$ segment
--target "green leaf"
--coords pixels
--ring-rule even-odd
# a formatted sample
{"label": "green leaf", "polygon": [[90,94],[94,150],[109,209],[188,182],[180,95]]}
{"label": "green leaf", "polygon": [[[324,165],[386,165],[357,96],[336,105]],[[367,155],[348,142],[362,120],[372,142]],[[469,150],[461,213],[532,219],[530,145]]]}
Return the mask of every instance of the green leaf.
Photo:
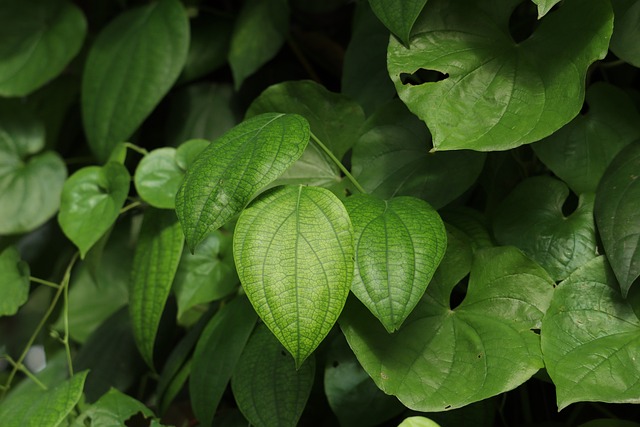
{"label": "green leaf", "polygon": [[64,185],[62,193],[58,221],[64,233],[79,249],[81,258],[84,258],[89,249],[106,233],[116,220],[126,200],[130,185],[130,176],[128,171],[121,163],[109,162],[103,167],[91,166],[80,169],[67,179]]}
{"label": "green leaf", "polygon": [[589,108],[586,114],[578,116],[567,125],[552,135],[531,146],[540,160],[560,178],[566,182],[575,193],[595,192],[607,166],[619,151],[633,141],[640,138],[640,115],[627,92],[606,83],[598,82],[588,88],[586,102]]}
{"label": "green leaf", "polygon": [[169,90],[178,77],[186,60],[189,42],[189,23],[183,7],[178,0],[160,0],[154,3],[124,12],[105,27],[97,37],[89,52],[83,74],[82,91],[82,108],[84,127],[90,147],[100,161],[105,161],[117,143],[128,139],[152,111]]}
{"label": "green leaf", "polygon": [[617,155],[607,169],[597,190],[595,205],[595,218],[607,257],[620,284],[622,295],[626,297],[630,287],[640,275],[640,214],[637,207],[640,202],[640,183],[638,179],[640,167],[640,142],[635,142],[624,149]]}
{"label": "green leaf", "polygon": [[[478,250],[475,255],[466,297],[460,305],[452,309],[449,304],[449,294],[455,283],[438,283],[435,277],[423,298],[398,332],[390,335],[373,323],[366,309],[356,300],[350,300],[341,318],[340,325],[350,345],[363,367],[384,392],[396,396],[407,407],[419,411],[434,412],[457,408],[513,389],[526,381],[543,366],[538,335],[531,330],[539,327],[553,292],[553,282],[543,269],[510,246]],[[448,256],[457,257],[457,251],[448,251],[442,263],[449,266]]]}
{"label": "green leaf", "polygon": [[252,335],[234,371],[231,383],[233,393],[239,409],[251,424],[257,427],[279,426],[286,427],[295,427],[305,407],[310,394],[314,379],[315,365],[315,357],[300,364],[296,363],[269,331],[265,326],[259,326]]}
{"label": "green leaf", "polygon": [[288,115],[271,113],[261,115],[245,121],[228,132],[204,150],[188,170],[176,197],[176,212],[181,223],[189,246],[192,252],[200,241],[209,233],[219,228],[240,212],[257,192],[280,175],[300,157],[309,140],[309,127],[307,121],[300,116],[292,114]]}
{"label": "green leaf", "polygon": [[475,250],[494,246],[493,240],[489,232],[489,224],[484,214],[472,208],[461,206],[453,206],[440,212],[442,219],[448,224],[453,226],[467,237],[471,244],[473,249]]}
{"label": "green leaf", "polygon": [[376,15],[384,25],[402,41],[406,45],[408,45],[411,32],[413,26],[428,0],[400,0],[392,2],[381,0],[369,0],[369,4]]}
{"label": "green leaf", "polygon": [[538,12],[538,19],[540,19],[546,15],[553,7],[561,1],[562,0],[532,0],[534,4],[538,5],[537,6]]}
{"label": "green leaf", "polygon": [[153,416],[153,412],[141,402],[115,389],[111,389],[106,393],[100,399],[88,408],[81,416],[91,419],[91,427],[102,427],[125,426],[125,422],[134,415],[141,413],[147,418]]}
{"label": "green leaf", "polygon": [[640,371],[640,361],[637,357],[640,347],[640,322],[629,301],[621,296],[615,278],[603,256],[595,259],[574,273],[557,287],[542,325],[541,342],[546,368],[556,387],[558,409],[562,409],[576,401],[596,401],[626,403],[640,403],[640,385],[634,372]]}
{"label": "green leaf", "polygon": [[434,421],[428,418],[420,416],[409,417],[404,419],[397,427],[440,427],[440,425]]}
{"label": "green leaf", "polygon": [[228,58],[231,69],[236,90],[240,88],[245,79],[276,55],[284,42],[289,30],[289,8],[287,0],[248,0],[244,4],[233,30]]}
{"label": "green leaf", "polygon": [[268,327],[293,356],[298,368],[315,349],[329,332],[340,314],[347,298],[353,277],[353,230],[346,210],[336,196],[326,189],[300,186],[296,187],[276,187],[263,195],[242,212],[236,225],[234,236],[234,256],[239,277],[245,291],[256,311]]}
{"label": "green leaf", "polygon": [[86,34],[87,23],[81,9],[70,2],[62,0],[39,0],[27,2],[19,0],[5,0],[0,6],[0,59],[0,96],[25,96],[60,74],[81,48]]}
{"label": "green leaf", "polygon": [[[508,25],[510,13],[521,0],[499,0],[492,2],[473,0],[451,2],[447,0],[430,0],[414,28],[409,47],[392,38],[388,51],[388,69],[400,97],[414,113],[428,124],[434,139],[434,147],[439,150],[472,149],[482,151],[505,150],[536,141],[553,133],[572,119],[582,107],[587,67],[593,62],[606,56],[614,15],[607,0],[566,0],[556,12],[543,18],[531,37],[518,44],[510,36]],[[432,82],[415,81],[413,74],[420,69],[440,73],[440,81]]]}
{"label": "green leaf", "polygon": [[189,385],[192,407],[197,418],[204,427],[212,425],[213,418],[237,363],[256,323],[257,317],[255,312],[246,298],[242,297],[237,297],[228,304],[223,306],[208,323],[201,336],[195,349]]}
{"label": "green leaf", "polygon": [[3,102],[0,106],[0,234],[12,234],[29,232],[43,224],[56,213],[60,204],[60,196],[64,182],[67,176],[66,167],[63,160],[57,153],[50,151],[41,152],[44,147],[44,127],[24,107],[17,103]]}
{"label": "green leaf", "polygon": [[20,255],[15,247],[8,247],[0,252],[0,276],[2,279],[0,282],[0,295],[2,295],[0,302],[0,316],[11,316],[17,313],[18,309],[28,300],[30,285],[30,269],[28,264],[21,260]]}
{"label": "green leaf", "polygon": [[346,199],[345,204],[354,228],[355,263],[354,276],[351,290],[358,298],[380,321],[389,333],[397,331],[423,295],[434,273],[445,253],[446,245],[446,234],[444,225],[437,212],[427,203],[422,200],[411,197],[397,197],[386,201],[369,195],[360,194]]}
{"label": "green leaf", "polygon": [[640,47],[637,42],[640,32],[640,4],[635,0],[616,0],[611,2],[615,15],[615,25],[613,34],[611,38],[610,50],[621,59],[637,67],[640,67]]}
{"label": "green leaf", "polygon": [[[454,152],[429,152],[431,137],[425,125],[406,109],[400,101],[393,101],[380,109],[367,120],[362,135],[354,147],[352,159],[353,174],[366,190],[385,199],[402,195],[413,196],[424,199],[437,209],[441,208],[458,197],[474,183],[482,170],[485,154],[466,150]],[[464,164],[464,169],[458,166]]]}
{"label": "green leaf", "polygon": [[516,246],[547,270],[551,277],[556,281],[565,279],[576,269],[597,256],[595,226],[593,215],[595,197],[593,193],[580,194],[577,209],[569,215],[563,214],[563,206],[570,192],[565,183],[549,176],[538,176],[526,180],[520,183],[498,208],[494,216],[493,229],[497,241],[502,244]]}
{"label": "green leaf", "polygon": [[153,350],[160,319],[170,292],[172,283],[179,263],[184,243],[182,231],[173,211],[149,208],[145,213],[137,246],[135,252],[132,272],[131,276],[130,301],[129,305],[133,330],[137,345],[144,360],[149,366],[153,368]]}

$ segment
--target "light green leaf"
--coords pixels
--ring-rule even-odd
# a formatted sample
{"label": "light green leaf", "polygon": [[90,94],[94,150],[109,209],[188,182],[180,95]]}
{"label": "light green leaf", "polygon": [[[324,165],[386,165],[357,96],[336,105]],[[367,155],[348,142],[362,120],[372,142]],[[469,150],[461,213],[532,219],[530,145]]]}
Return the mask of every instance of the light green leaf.
{"label": "light green leaf", "polygon": [[127,11],[117,17],[101,31],[89,51],[83,75],[82,90],[82,108],[84,127],[90,147],[100,161],[105,161],[117,143],[128,139],[152,111],[178,78],[187,57],[189,38],[188,20],[183,7],[178,0],[160,0],[151,4]]}
{"label": "light green leaf", "polygon": [[248,0],[244,4],[233,30],[228,58],[231,69],[236,90],[240,88],[245,79],[256,71],[269,60],[275,56],[284,42],[289,30],[289,8],[287,0]]}
{"label": "light green leaf", "polygon": [[640,67],[640,47],[637,41],[640,34],[640,3],[635,0],[615,0],[611,2],[615,15],[615,23],[613,35],[612,34],[610,48],[613,53],[621,59],[637,67]]}
{"label": "light green leaf", "polygon": [[546,15],[555,5],[561,1],[562,0],[532,0],[534,4],[538,5],[537,6],[538,12],[538,19],[540,19]]}
{"label": "light green leaf", "polygon": [[210,320],[199,339],[194,352],[189,388],[193,410],[201,425],[211,426],[218,405],[222,398],[235,367],[256,323],[257,317],[251,305],[245,297],[237,297],[228,304],[223,306]]}
{"label": "light green leaf", "polygon": [[355,264],[354,277],[351,290],[358,298],[380,321],[389,333],[397,331],[423,295],[434,273],[445,253],[446,245],[446,233],[444,225],[438,214],[428,203],[414,197],[398,197],[386,201],[369,195],[361,194],[349,198],[344,202],[354,227]]}
{"label": "light green leaf", "polygon": [[[441,279],[436,277],[429,286],[425,295],[399,331],[391,335],[375,324],[365,308],[355,299],[350,300],[341,318],[340,325],[350,345],[363,367],[384,392],[396,396],[406,406],[417,411],[436,412],[461,407],[513,389],[526,381],[543,366],[538,335],[531,330],[539,327],[553,292],[553,282],[543,269],[512,247],[500,247],[480,250],[476,252],[465,299],[460,305],[452,309],[449,304],[449,294],[455,283],[437,283]],[[449,266],[448,256],[457,257],[457,251],[448,251],[442,263]]]}
{"label": "light green leaf", "polygon": [[[580,111],[584,95],[586,71],[590,64],[606,55],[614,17],[607,0],[566,0],[558,10],[542,19],[532,36],[518,44],[510,36],[508,23],[511,12],[521,0],[499,0],[492,2],[477,0],[456,1],[430,0],[415,25],[409,48],[392,38],[388,51],[388,69],[399,95],[411,111],[427,123],[433,136],[435,149],[443,150],[472,149],[482,151],[504,150],[540,140],[569,122]],[[415,81],[413,74],[420,69],[440,73],[440,82]]]}
{"label": "light green leaf", "polygon": [[267,427],[275,425],[285,427],[295,427],[306,405],[314,381],[315,365],[315,358],[310,359],[301,364],[297,364],[274,337],[267,328],[261,325],[255,331],[249,341],[234,371],[231,383],[233,394],[240,410],[250,423],[257,427]]}
{"label": "light green leaf", "polygon": [[575,401],[598,401],[624,403],[640,403],[640,385],[634,373],[640,371],[640,361],[637,357],[640,347],[640,322],[629,301],[621,296],[614,276],[604,258],[600,256],[575,272],[557,287],[542,325],[541,342],[546,368],[556,387],[557,399],[559,411]]}
{"label": "light green leaf", "polygon": [[153,412],[141,402],[115,389],[111,389],[106,393],[100,399],[88,408],[81,416],[90,419],[91,427],[109,427],[120,426],[124,427],[127,420],[138,413],[142,413],[146,418],[153,417]]}
{"label": "light green leaf", "polygon": [[409,417],[404,419],[397,427],[440,427],[440,425],[434,421],[428,418],[420,416]]}
{"label": "light green leaf", "polygon": [[309,140],[309,127],[307,121],[300,116],[292,114],[288,115],[271,113],[261,115],[245,121],[228,132],[204,150],[188,170],[176,197],[176,212],[181,223],[189,246],[192,252],[200,241],[209,233],[219,228],[240,212],[257,192],[280,175],[300,157]]}
{"label": "light green leaf", "polygon": [[376,15],[384,25],[402,41],[406,45],[408,45],[411,32],[413,26],[428,0],[399,0],[392,2],[381,0],[369,0],[369,4]]}
{"label": "light green leaf", "polygon": [[65,235],[78,247],[82,259],[91,247],[106,233],[116,220],[126,200],[130,185],[130,176],[128,171],[121,163],[109,162],[103,167],[91,166],[80,169],[76,172],[65,182],[62,193],[58,221]]}
{"label": "light green leaf", "polygon": [[340,314],[345,303],[353,277],[353,231],[347,211],[337,197],[323,188],[298,186],[294,187],[278,187],[267,192],[242,212],[236,225],[234,236],[234,256],[239,277],[245,291],[256,311],[268,327],[293,356],[298,368],[315,349],[329,332]]}
{"label": "light green leaf", "polygon": [[520,183],[498,208],[494,216],[493,229],[497,241],[502,244],[516,246],[547,270],[551,277],[556,281],[565,279],[576,269],[597,256],[595,226],[593,215],[595,197],[593,193],[580,194],[577,209],[566,217],[563,211],[563,205],[569,195],[569,190],[565,183],[549,176],[538,176],[526,180]]}
{"label": "light green leaf", "polygon": [[144,360],[149,366],[153,368],[153,350],[160,319],[170,292],[175,273],[179,263],[184,243],[182,231],[173,211],[149,208],[145,214],[135,252],[130,283],[129,306],[133,330],[137,345]]}
{"label": "light green leaf", "polygon": [[640,142],[635,142],[624,149],[616,156],[607,169],[597,190],[595,205],[595,218],[607,257],[620,284],[622,295],[626,297],[630,287],[640,275],[640,212],[638,208],[640,201]]}
{"label": "light green leaf", "polygon": [[28,264],[21,260],[20,255],[15,247],[8,247],[0,252],[0,282],[0,294],[2,298],[0,301],[0,316],[11,316],[17,313],[18,310],[28,299],[30,284],[30,269]]}
{"label": "light green leaf", "polygon": [[577,116],[573,121],[545,139],[531,146],[540,160],[560,178],[566,182],[575,193],[595,192],[607,166],[619,151],[633,141],[640,138],[640,115],[629,95],[621,89],[599,81],[588,88],[586,102],[589,108],[586,114]]}
{"label": "light green leaf", "polygon": [[71,2],[60,0],[37,0],[26,2],[19,0],[5,0],[0,5],[0,96],[25,96],[60,74],[81,48],[86,34],[87,23],[81,10]]}

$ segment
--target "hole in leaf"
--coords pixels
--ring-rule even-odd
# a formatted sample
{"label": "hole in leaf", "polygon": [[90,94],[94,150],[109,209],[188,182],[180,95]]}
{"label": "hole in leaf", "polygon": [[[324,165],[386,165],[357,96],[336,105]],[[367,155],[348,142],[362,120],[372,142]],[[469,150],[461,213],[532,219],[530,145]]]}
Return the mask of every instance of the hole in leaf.
{"label": "hole in leaf", "polygon": [[409,73],[401,73],[400,78],[401,82],[405,85],[419,85],[430,82],[436,82],[444,80],[450,76],[446,73],[443,73],[436,70],[431,70],[422,68],[411,74]]}
{"label": "hole in leaf", "polygon": [[565,217],[567,217],[574,213],[577,208],[579,203],[579,199],[577,195],[575,193],[571,192],[570,191],[569,195],[563,204],[562,208],[562,212]]}
{"label": "hole in leaf", "polygon": [[589,104],[585,101],[583,104],[582,109],[581,107],[580,114],[582,115],[586,115],[589,111]]}
{"label": "hole in leaf", "polygon": [[453,310],[461,304],[465,297],[467,292],[468,282],[468,275],[456,285],[452,290],[450,297],[449,305],[451,310]]}
{"label": "hole in leaf", "polygon": [[286,356],[286,354],[285,350],[281,350],[280,354],[283,356]]}
{"label": "hole in leaf", "polygon": [[510,17],[509,24],[509,32],[513,40],[517,45],[529,38],[533,33],[537,27],[539,22],[537,18],[537,7],[531,0],[525,0],[516,6]]}
{"label": "hole in leaf", "polygon": [[481,354],[480,352],[477,356],[478,359],[481,359],[483,356],[482,352]]}
{"label": "hole in leaf", "polygon": [[339,362],[337,361],[333,361],[332,365],[335,369],[336,368],[339,366]]}
{"label": "hole in leaf", "polygon": [[451,405],[446,405],[444,409],[447,410],[451,408]]}
{"label": "hole in leaf", "polygon": [[535,328],[530,330],[532,331],[532,332],[538,335],[540,335],[540,330],[539,328]]}

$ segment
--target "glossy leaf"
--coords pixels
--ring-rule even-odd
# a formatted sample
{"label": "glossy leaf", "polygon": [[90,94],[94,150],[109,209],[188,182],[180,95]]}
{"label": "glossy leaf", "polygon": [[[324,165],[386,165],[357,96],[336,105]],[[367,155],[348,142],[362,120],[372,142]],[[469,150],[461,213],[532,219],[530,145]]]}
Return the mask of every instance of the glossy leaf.
{"label": "glossy leaf", "polygon": [[413,416],[404,419],[397,427],[440,427],[440,425],[434,421],[428,418],[420,416]]}
{"label": "glossy leaf", "polygon": [[[399,95],[411,111],[427,123],[433,136],[435,148],[439,150],[473,149],[482,151],[505,150],[536,141],[553,133],[572,119],[582,107],[586,72],[590,64],[606,55],[613,22],[612,9],[606,0],[567,0],[557,11],[543,18],[531,37],[517,44],[511,37],[508,28],[509,14],[521,0],[502,0],[494,2],[475,0],[452,2],[445,0],[430,0],[415,25],[409,48],[392,38],[388,51],[388,69]],[[425,82],[412,74],[422,69],[437,72],[436,82]]]}
{"label": "glossy leaf", "polygon": [[81,48],[85,37],[87,24],[81,9],[69,1],[59,0],[41,0],[26,2],[18,0],[5,0],[0,5],[0,59],[0,96],[25,96],[60,74]]}
{"label": "glossy leaf", "polygon": [[611,2],[615,15],[615,22],[614,31],[611,40],[610,50],[621,59],[637,67],[640,67],[640,47],[637,42],[640,31],[640,4],[634,0],[616,0]]}
{"label": "glossy leaf", "polygon": [[76,172],[65,182],[62,193],[58,221],[64,233],[78,248],[83,259],[88,251],[109,229],[118,217],[120,210],[124,205],[129,191],[130,183],[130,176],[128,171],[121,163],[109,162],[103,167],[91,166],[80,169]]}
{"label": "glossy leaf", "polygon": [[559,411],[575,401],[592,401],[640,403],[640,384],[633,372],[640,370],[640,362],[637,357],[640,346],[640,322],[629,301],[622,298],[615,279],[604,257],[598,257],[574,273],[557,287],[542,325],[541,342],[547,370],[555,385]]}
{"label": "glossy leaf", "polygon": [[355,264],[354,277],[351,290],[358,298],[380,321],[389,333],[397,331],[423,295],[436,269],[445,253],[446,245],[446,234],[444,225],[437,212],[427,203],[422,200],[410,197],[399,197],[388,200],[383,200],[370,195],[361,194],[350,197],[344,202],[354,227]]}
{"label": "glossy leaf", "polygon": [[135,252],[131,279],[129,303],[132,326],[137,345],[144,360],[149,366],[153,368],[153,350],[160,319],[165,306],[180,259],[184,243],[182,231],[173,211],[149,208],[145,214]]}
{"label": "glossy leaf", "polygon": [[[457,408],[512,389],[526,381],[543,366],[538,335],[531,330],[539,327],[553,292],[553,282],[543,269],[512,247],[481,249],[475,255],[466,297],[460,305],[452,309],[449,304],[449,294],[456,283],[451,275],[438,276],[430,284],[424,297],[397,333],[389,334],[373,323],[365,308],[355,300],[350,300],[341,319],[341,327],[350,345],[363,367],[384,392],[396,396],[408,408],[420,411],[434,412]],[[449,266],[448,255],[457,258],[457,251],[448,251],[442,263]]]}
{"label": "glossy leaf", "polygon": [[411,30],[422,10],[427,2],[427,0],[401,0],[393,2],[389,2],[384,0],[369,0],[369,4],[376,15],[392,33],[394,33],[406,46],[409,42],[409,38],[411,34]]}
{"label": "glossy leaf", "polygon": [[538,5],[537,6],[538,12],[538,19],[542,18],[543,17],[557,4],[562,0],[532,0],[534,4]]}
{"label": "glossy leaf", "polygon": [[89,51],[83,75],[82,90],[82,110],[84,126],[90,148],[101,162],[106,160],[117,143],[128,139],[157,105],[178,78],[187,57],[189,38],[188,20],[182,4],[176,0],[160,0],[154,3],[124,12],[116,18],[100,32]]}
{"label": "glossy leaf", "polygon": [[640,181],[638,180],[640,167],[640,142],[635,142],[620,152],[608,167],[596,192],[595,215],[596,221],[605,252],[619,282],[622,295],[626,297],[630,287],[640,275],[640,212],[637,207],[640,202]]}
{"label": "glossy leaf", "polygon": [[577,209],[569,215],[563,214],[563,208],[570,191],[563,182],[547,176],[540,176],[527,179],[518,185],[499,207],[494,217],[493,227],[495,236],[498,242],[505,245],[514,245],[520,249],[546,269],[554,280],[563,280],[576,269],[597,256],[595,224],[593,218],[594,202],[594,193],[580,194]]}
{"label": "glossy leaf", "polygon": [[607,166],[619,151],[633,141],[640,138],[640,116],[630,96],[623,90],[605,83],[596,83],[588,88],[586,102],[589,110],[583,115],[579,115],[567,125],[542,141],[531,145],[536,154],[556,175],[567,183],[575,193],[595,192]]}
{"label": "glossy leaf", "polygon": [[27,302],[30,288],[30,272],[29,265],[20,259],[20,255],[15,247],[8,247],[0,252],[0,282],[0,294],[2,298],[0,301],[0,316],[13,316],[23,304]]}
{"label": "glossy leaf", "polygon": [[300,115],[273,114],[260,115],[245,121],[228,132],[204,150],[188,170],[176,197],[176,212],[181,223],[189,246],[192,252],[200,241],[209,233],[219,228],[242,210],[259,189],[270,183],[281,174],[300,157],[309,140],[309,125]]}
{"label": "glossy leaf", "polygon": [[237,297],[228,304],[223,306],[211,319],[202,333],[195,349],[189,385],[192,406],[195,414],[202,425],[210,426],[227,385],[253,330],[257,319],[255,312],[246,298],[242,297]]}
{"label": "glossy leaf", "polygon": [[256,311],[268,327],[293,356],[298,368],[315,349],[329,332],[340,314],[345,303],[353,277],[353,230],[346,210],[337,197],[327,190],[315,187],[276,187],[263,195],[242,212],[236,225],[234,236],[234,256],[239,277],[245,291]]}
{"label": "glossy leaf", "polygon": [[81,415],[91,420],[91,427],[103,427],[124,426],[127,420],[136,414],[141,413],[146,417],[153,417],[153,412],[141,402],[115,389],[111,389]]}
{"label": "glossy leaf", "polygon": [[265,326],[259,326],[250,339],[234,371],[231,383],[234,396],[239,409],[251,424],[257,427],[277,426],[288,427],[295,427],[305,407],[310,394],[314,379],[315,365],[315,358],[310,359],[299,365],[295,362]]}

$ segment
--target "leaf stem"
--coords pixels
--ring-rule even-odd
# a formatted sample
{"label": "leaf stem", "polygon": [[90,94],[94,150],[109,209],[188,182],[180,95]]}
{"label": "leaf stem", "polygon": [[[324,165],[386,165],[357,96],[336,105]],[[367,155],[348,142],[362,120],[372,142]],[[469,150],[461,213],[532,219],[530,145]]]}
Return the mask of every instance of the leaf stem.
{"label": "leaf stem", "polygon": [[311,139],[323,150],[340,169],[344,174],[352,183],[359,192],[364,193],[368,193],[364,189],[345,167],[340,160],[338,160],[332,152],[311,132],[310,133]]}
{"label": "leaf stem", "polygon": [[61,286],[60,285],[55,283],[32,276],[29,277],[30,281],[47,286],[52,288],[57,289]]}
{"label": "leaf stem", "polygon": [[[11,357],[7,356],[6,358],[11,365],[18,371],[22,372],[42,389],[47,391],[48,387],[44,384],[32,373],[21,363],[16,363]],[[4,386],[3,389],[4,391]]]}
{"label": "leaf stem", "polygon": [[147,150],[132,143],[128,142],[124,142],[123,144],[125,147],[142,155],[145,156],[150,153]]}
{"label": "leaf stem", "polygon": [[139,206],[140,206],[143,204],[139,201],[135,201],[126,206],[121,209],[119,213],[120,215]]}

